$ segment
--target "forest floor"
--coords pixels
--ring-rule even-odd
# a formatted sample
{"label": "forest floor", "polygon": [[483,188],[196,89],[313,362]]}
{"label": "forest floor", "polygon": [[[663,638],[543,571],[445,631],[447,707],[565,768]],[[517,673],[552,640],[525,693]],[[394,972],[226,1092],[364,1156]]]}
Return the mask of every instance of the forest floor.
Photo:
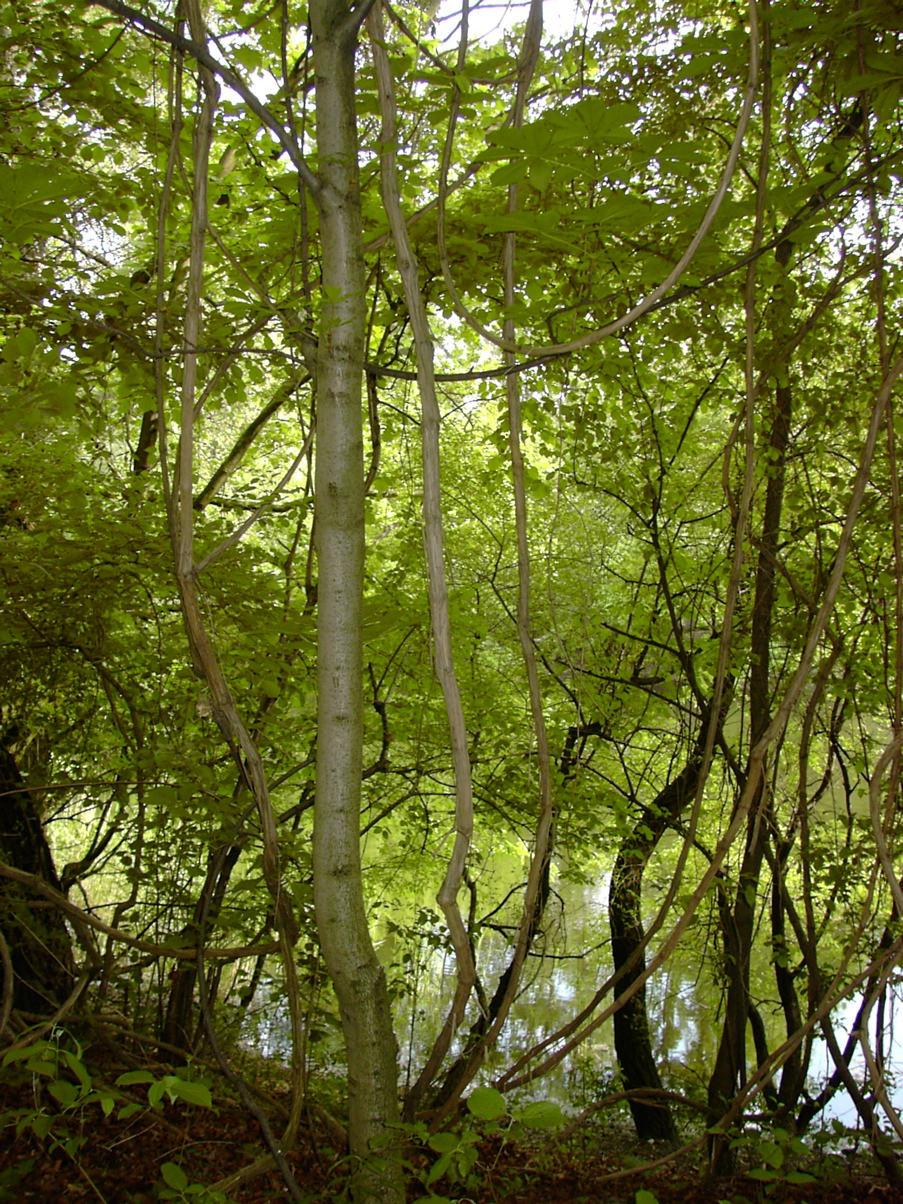
{"label": "forest floor", "polygon": [[[170,1099],[152,1110],[140,1088],[122,1089],[137,1104],[129,1117],[120,1117],[121,1099],[106,1117],[97,1098],[71,1102],[71,1092],[56,1090],[36,1073],[10,1067],[0,1081],[0,1202],[53,1201],[102,1201],[106,1204],[146,1204],[165,1199],[207,1204],[216,1199],[203,1190],[252,1162],[261,1152],[260,1132],[246,1110],[220,1095],[212,1109]],[[788,1177],[789,1160],[766,1181],[749,1174],[763,1169],[760,1152],[751,1141],[739,1154],[746,1162],[745,1173],[707,1183],[700,1145],[663,1162],[667,1150],[639,1144],[627,1123],[588,1124],[562,1143],[545,1132],[518,1143],[490,1137],[473,1146],[476,1163],[461,1183],[435,1182],[431,1190],[441,1198],[487,1204],[735,1204],[903,1204],[903,1188],[891,1188],[861,1139],[850,1134],[843,1150],[831,1151],[826,1142],[794,1160],[794,1175],[812,1175],[802,1184]],[[314,1126],[303,1131],[289,1160],[305,1204],[330,1204],[347,1199],[347,1164],[324,1130]],[[231,1190],[228,1199],[243,1204],[289,1199],[279,1173],[268,1171]],[[430,1197],[423,1180],[437,1155],[412,1153],[410,1203]],[[107,1065],[90,1086],[113,1082],[121,1068]]]}

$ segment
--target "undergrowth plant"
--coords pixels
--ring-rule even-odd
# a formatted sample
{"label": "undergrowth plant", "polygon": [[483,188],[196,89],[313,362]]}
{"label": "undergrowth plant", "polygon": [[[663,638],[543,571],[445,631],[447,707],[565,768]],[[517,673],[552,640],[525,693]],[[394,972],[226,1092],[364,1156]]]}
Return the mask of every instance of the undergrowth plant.
{"label": "undergrowth plant", "polygon": [[[0,1130],[14,1129],[17,1140],[30,1133],[44,1149],[67,1156],[99,1200],[107,1204],[104,1196],[79,1159],[79,1153],[90,1140],[90,1121],[96,1107],[104,1116],[124,1120],[148,1107],[161,1110],[165,1099],[210,1108],[214,1107],[208,1083],[191,1078],[190,1068],[157,1077],[145,1070],[124,1072],[111,1087],[96,1079],[86,1065],[82,1043],[64,1029],[55,1028],[50,1036],[8,1049],[0,1062],[0,1076],[9,1083],[28,1075],[32,1081],[33,1105],[0,1111]],[[156,1195],[161,1199],[190,1201],[194,1204],[227,1204],[227,1196],[190,1181],[176,1163],[164,1163]],[[34,1157],[23,1158],[0,1176],[0,1202],[20,1199],[17,1187],[34,1166]],[[147,1086],[147,1104],[135,1101],[119,1088]]]}
{"label": "undergrowth plant", "polygon": [[468,1192],[477,1190],[489,1169],[480,1165],[481,1145],[488,1139],[501,1136],[503,1143],[523,1140],[531,1131],[554,1130],[566,1122],[558,1103],[538,1101],[510,1108],[501,1092],[492,1087],[477,1087],[466,1100],[467,1116],[459,1129],[431,1132],[424,1121],[400,1127],[407,1142],[421,1146],[437,1156],[427,1171],[411,1166],[414,1176],[426,1190],[426,1194],[417,1198],[414,1204],[460,1204],[472,1197],[458,1195],[454,1199],[437,1193],[434,1186],[441,1181]]}
{"label": "undergrowth plant", "polygon": [[748,1177],[762,1184],[765,1195],[770,1198],[783,1193],[787,1187],[809,1184],[816,1181],[816,1176],[809,1172],[796,1169],[797,1158],[810,1155],[811,1151],[805,1141],[781,1126],[772,1125],[766,1128],[741,1133],[731,1141],[731,1149],[748,1149],[753,1160],[759,1164],[746,1171]]}

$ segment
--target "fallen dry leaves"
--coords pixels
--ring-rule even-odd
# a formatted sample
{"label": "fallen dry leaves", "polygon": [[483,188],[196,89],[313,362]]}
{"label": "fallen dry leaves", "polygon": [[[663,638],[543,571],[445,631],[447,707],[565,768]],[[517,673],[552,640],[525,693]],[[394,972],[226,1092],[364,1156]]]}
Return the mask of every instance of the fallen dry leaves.
{"label": "fallen dry leaves", "polygon": [[[13,1114],[42,1106],[51,1111],[55,1103],[40,1086],[22,1075],[17,1083],[9,1076],[0,1085],[0,1114],[8,1122],[0,1137],[0,1201],[103,1201],[107,1204],[151,1204],[161,1198],[161,1168],[169,1162],[181,1167],[189,1183],[210,1185],[247,1165],[262,1152],[257,1124],[239,1105],[219,1097],[214,1110],[168,1100],[160,1110],[143,1107],[126,1118],[104,1117],[96,1104],[67,1119],[65,1136],[81,1139],[73,1157],[50,1138],[40,1139],[28,1130],[16,1138]],[[862,1156],[844,1169],[835,1159],[829,1176],[804,1186],[764,1185],[742,1176],[734,1180],[707,1184],[698,1159],[688,1156],[652,1170],[644,1169],[635,1142],[632,1153],[624,1130],[599,1128],[571,1143],[567,1149],[486,1142],[480,1148],[476,1182],[468,1186],[436,1184],[435,1189],[453,1199],[470,1199],[476,1204],[634,1204],[636,1191],[652,1192],[659,1204],[903,1204],[903,1189],[889,1187]],[[307,1204],[328,1204],[345,1198],[345,1164],[324,1130],[314,1127],[302,1132],[289,1160]],[[239,1204],[256,1204],[289,1198],[277,1173],[272,1171],[246,1182],[230,1196]],[[111,1084],[122,1068],[106,1064],[100,1073]],[[412,1180],[410,1199],[421,1198],[426,1192]],[[608,1178],[633,1166],[628,1177]]]}

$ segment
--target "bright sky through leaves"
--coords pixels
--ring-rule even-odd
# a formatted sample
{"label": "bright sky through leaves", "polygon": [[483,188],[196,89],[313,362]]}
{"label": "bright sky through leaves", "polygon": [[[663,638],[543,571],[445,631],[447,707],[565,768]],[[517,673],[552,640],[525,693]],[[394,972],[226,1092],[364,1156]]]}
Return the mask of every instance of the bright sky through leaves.
{"label": "bright sky through leaves", "polygon": [[[491,0],[485,3],[476,3],[470,7],[468,20],[470,41],[494,41],[506,31],[525,22],[529,11],[529,3],[524,0],[513,0],[509,3],[499,0]],[[587,20],[586,5],[579,0],[546,0],[543,7],[543,22],[546,35],[558,36]],[[439,4],[435,31],[445,44],[452,45],[456,43],[460,35],[462,5],[458,0]]]}

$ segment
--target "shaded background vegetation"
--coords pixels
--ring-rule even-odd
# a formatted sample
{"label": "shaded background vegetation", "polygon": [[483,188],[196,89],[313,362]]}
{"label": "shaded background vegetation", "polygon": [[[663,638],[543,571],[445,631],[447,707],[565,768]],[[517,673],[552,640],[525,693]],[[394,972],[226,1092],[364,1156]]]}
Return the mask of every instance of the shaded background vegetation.
{"label": "shaded background vegetation", "polygon": [[[900,7],[876,4],[671,5],[584,12],[566,34],[513,24],[466,43],[448,15],[389,5],[360,32],[354,83],[364,275],[362,417],[366,536],[358,676],[363,708],[360,831],[369,924],[404,976],[444,954],[459,983],[406,1077],[402,1116],[446,1126],[495,1045],[491,1080],[504,1092],[547,1076],[613,1012],[617,1068],[640,1137],[678,1141],[690,1114],[662,1089],[645,989],[688,951],[707,983],[718,1048],[699,1072],[713,1169],[729,1167],[726,1133],[752,1111],[802,1133],[842,1088],[877,1141],[876,1103],[903,1134],[883,1089],[884,1026],[900,954],[901,888],[894,869],[903,711],[903,581],[894,389],[900,372]],[[314,62],[331,40],[291,4],[134,11],[102,5],[9,4],[0,15],[0,409],[2,1028],[11,1049],[61,1023],[137,1057],[182,1063],[252,1031],[247,1016],[278,1001],[292,1035],[289,1143],[305,1106],[331,1107],[316,1043],[338,1024],[314,912],[318,633],[322,627],[314,457],[342,289],[325,282],[330,212],[303,175],[326,179]],[[534,1048],[510,1048],[504,1025],[528,960],[567,952],[563,883],[605,883],[609,941],[572,1012]],[[456,765],[439,677],[442,583],[424,559],[424,496],[440,484],[450,644],[466,736]],[[413,336],[421,306],[435,345],[441,482],[423,468],[421,436],[429,431],[429,358]],[[435,903],[462,817],[462,763],[472,775],[473,831],[443,907]],[[657,291],[700,227],[735,143],[732,183],[690,264],[660,297]],[[827,1041],[837,1069],[820,1095],[807,1077],[814,1035]],[[387,140],[388,102],[374,80],[381,52],[394,78],[398,131]],[[849,999],[859,1001],[854,1037],[833,1026]],[[389,149],[397,149],[397,193],[379,188]],[[873,1073],[858,1087],[848,1067],[861,1046]],[[321,4],[326,17],[359,26],[364,12]],[[399,1198],[370,1177],[360,1198]],[[397,202],[411,245],[388,229]],[[192,571],[179,567],[190,513]],[[220,681],[243,724],[223,714]]]}

